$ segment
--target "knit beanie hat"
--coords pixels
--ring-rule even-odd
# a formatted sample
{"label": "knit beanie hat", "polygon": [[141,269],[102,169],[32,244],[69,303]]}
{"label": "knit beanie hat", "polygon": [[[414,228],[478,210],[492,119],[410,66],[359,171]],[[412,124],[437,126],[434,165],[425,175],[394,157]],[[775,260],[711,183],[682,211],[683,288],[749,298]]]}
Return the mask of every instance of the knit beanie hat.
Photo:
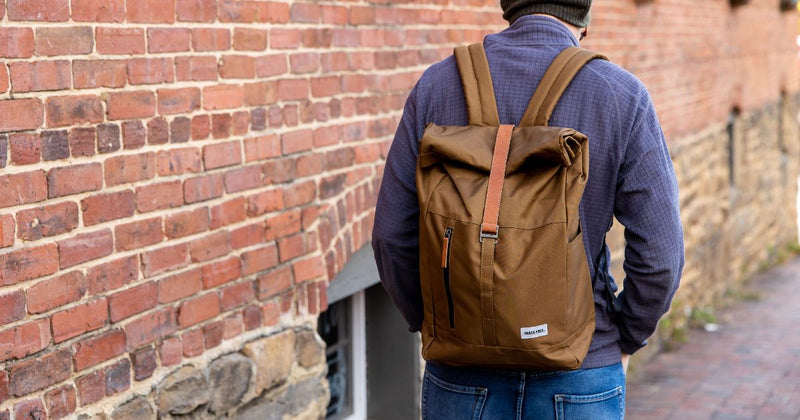
{"label": "knit beanie hat", "polygon": [[590,12],[592,0],[501,0],[501,6],[504,12],[503,18],[512,23],[521,16],[531,14],[545,14],[553,16],[578,27],[586,27],[590,22]]}

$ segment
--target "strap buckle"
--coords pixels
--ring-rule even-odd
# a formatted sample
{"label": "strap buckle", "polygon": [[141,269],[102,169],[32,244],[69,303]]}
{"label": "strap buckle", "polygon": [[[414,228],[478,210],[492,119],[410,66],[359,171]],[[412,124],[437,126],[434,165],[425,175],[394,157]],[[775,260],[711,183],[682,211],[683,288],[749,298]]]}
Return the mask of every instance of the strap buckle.
{"label": "strap buckle", "polygon": [[495,243],[497,243],[499,235],[499,226],[495,226],[496,228],[497,229],[493,232],[489,231],[488,232],[484,229],[484,225],[482,223],[481,227],[481,230],[479,238],[480,243],[482,243],[484,238],[488,238],[496,240],[495,241]]}

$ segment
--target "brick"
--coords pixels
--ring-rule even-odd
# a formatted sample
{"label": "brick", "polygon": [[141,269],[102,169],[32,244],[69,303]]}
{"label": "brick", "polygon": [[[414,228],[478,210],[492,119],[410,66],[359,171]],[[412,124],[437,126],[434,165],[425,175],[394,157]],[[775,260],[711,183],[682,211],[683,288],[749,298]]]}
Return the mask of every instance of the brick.
{"label": "brick", "polygon": [[284,208],[283,191],[274,189],[255,194],[247,197],[248,204],[247,207],[247,214],[251,217],[256,217],[268,213],[280,210]]}
{"label": "brick", "polygon": [[223,192],[223,178],[221,174],[213,174],[205,176],[187,179],[184,183],[184,199],[185,203],[189,204],[212,199],[222,196]]}
{"label": "brick", "polygon": [[130,84],[135,85],[169,83],[174,81],[174,66],[171,58],[138,58],[129,60],[127,64],[128,78]]}
{"label": "brick", "polygon": [[21,290],[16,291],[0,295],[0,325],[6,325],[10,323],[24,318],[26,314],[26,304],[25,293]]}
{"label": "brick", "polygon": [[206,349],[210,349],[216,347],[220,345],[222,341],[224,332],[224,325],[223,321],[218,321],[207,325],[203,326],[202,330]]}
{"label": "brick", "polygon": [[248,83],[244,85],[244,101],[247,106],[252,106],[265,105],[270,103],[274,103],[277,99],[276,95],[275,82],[258,82],[254,83]]}
{"label": "brick", "polygon": [[298,234],[279,239],[278,243],[280,262],[285,262],[303,255],[307,252],[305,241],[305,234]]}
{"label": "brick", "polygon": [[176,77],[178,81],[213,81],[218,80],[218,62],[216,57],[210,56],[192,56],[190,57],[175,57]]}
{"label": "brick", "polygon": [[188,248],[187,244],[178,244],[146,252],[142,254],[142,264],[145,277],[151,277],[164,272],[184,267],[188,264]]}
{"label": "brick", "polygon": [[301,100],[309,97],[310,84],[307,79],[282,79],[278,81],[278,95],[281,100]]}
{"label": "brick", "polygon": [[263,223],[255,223],[257,224],[252,224],[238,228],[231,231],[231,245],[233,249],[239,249],[259,244],[264,241],[264,227]]}
{"label": "brick", "polygon": [[28,241],[34,241],[46,237],[54,236],[69,232],[78,227],[78,212],[77,205],[73,202],[64,202],[60,203],[21,211],[17,213],[17,234],[19,238]]}
{"label": "brick", "polygon": [[9,390],[12,395],[20,397],[45,388],[63,381],[69,378],[71,371],[70,354],[68,350],[63,350],[54,352],[16,364],[9,369]]}
{"label": "brick", "polygon": [[237,55],[224,55],[220,61],[219,73],[222,78],[229,79],[250,79],[255,77],[256,70],[255,67],[255,60],[253,57]]}
{"label": "brick", "polygon": [[83,339],[72,345],[73,355],[73,361],[76,373],[112,359],[124,353],[125,349],[125,333],[121,330],[115,329],[91,338]]}
{"label": "brick", "polygon": [[44,405],[41,399],[37,398],[33,399],[30,399],[19,402],[14,405],[14,409],[15,413],[14,420],[35,420],[42,419],[47,417]]}
{"label": "brick", "polygon": [[[9,88],[9,82],[10,84],[9,78],[8,69],[4,66],[0,66],[0,93],[5,93]],[[0,11],[2,7],[0,3]]]}
{"label": "brick", "polygon": [[164,228],[165,233],[168,238],[178,238],[206,231],[209,227],[209,216],[208,209],[204,207],[198,209],[183,211],[183,212],[167,215],[165,219]]}
{"label": "brick", "polygon": [[126,290],[114,294],[108,297],[110,319],[114,323],[138,314],[155,307],[158,299],[158,287],[156,283],[152,282],[148,282]]}
{"label": "brick", "polygon": [[42,145],[42,156],[43,160],[48,161],[66,159],[70,157],[68,133],[66,130],[58,130],[56,131],[45,131],[40,134]]}
{"label": "brick", "polygon": [[230,244],[230,236],[228,231],[221,231],[209,235],[199,239],[194,240],[189,243],[189,249],[192,262],[204,262],[227,254],[231,251]]}
{"label": "brick", "polygon": [[58,269],[58,250],[55,244],[47,244],[37,247],[29,247],[9,252],[4,254],[0,254],[0,285],[10,285],[55,273]]}
{"label": "brick", "polygon": [[90,268],[87,273],[88,289],[90,294],[95,295],[104,292],[117,289],[138,279],[138,256],[135,255],[121,258]]}
{"label": "brick", "polygon": [[127,251],[145,247],[159,243],[164,239],[164,235],[162,225],[162,219],[158,217],[126,223],[116,226],[114,230],[117,251]]}
{"label": "brick", "polygon": [[118,192],[96,195],[81,200],[81,207],[84,225],[89,226],[114,220],[131,217],[135,212],[136,197],[131,189]]}
{"label": "brick", "polygon": [[135,349],[172,334],[177,329],[176,318],[176,314],[173,308],[168,307],[144,315],[130,322],[125,326],[126,342],[126,349],[129,350]]}
{"label": "brick", "polygon": [[101,369],[86,375],[79,377],[76,381],[76,385],[79,401],[81,406],[86,406],[96,402],[105,397],[105,371]]}
{"label": "brick", "polygon": [[97,27],[96,32],[97,53],[101,54],[122,55],[141,54],[145,54],[145,33],[143,29],[139,28]]}
{"label": "brick", "polygon": [[44,397],[46,407],[51,419],[61,419],[66,417],[75,412],[76,408],[76,393],[75,388],[71,385],[65,385],[47,392]]}
{"label": "brick", "polygon": [[232,142],[218,143],[206,146],[203,149],[203,157],[204,165],[206,170],[214,169],[227,166],[236,165],[241,163],[241,143],[238,141],[230,141]]}
{"label": "brick", "polygon": [[189,141],[191,133],[191,121],[189,117],[177,117],[170,122],[170,143],[184,143]]}
{"label": "brick", "polygon": [[175,17],[175,0],[127,0],[127,21],[135,23],[174,23]]}
{"label": "brick", "polygon": [[32,314],[42,313],[67,304],[78,301],[85,295],[89,284],[81,271],[74,271],[46,280],[42,281],[32,286],[26,291],[28,306],[28,312]]}
{"label": "brick", "polygon": [[92,54],[94,47],[94,40],[91,27],[83,27],[71,26],[73,27],[49,28],[36,28],[36,46],[35,53],[39,56],[56,56],[77,55]]}
{"label": "brick", "polygon": [[102,103],[98,97],[93,95],[82,95],[80,96],[69,96],[51,97],[46,100],[46,119],[48,127],[61,127],[87,123],[99,123],[104,121],[104,111]]}
{"label": "brick", "polygon": [[279,305],[280,302],[274,300],[264,304],[262,308],[262,318],[265,326],[274,326],[279,322],[281,314],[281,309]]}
{"label": "brick", "polygon": [[34,21],[63,22],[68,20],[70,13],[68,0],[55,0],[45,3],[34,0],[6,0],[8,19],[12,21]]}
{"label": "brick", "polygon": [[184,357],[194,357],[203,353],[204,349],[204,339],[202,330],[198,328],[194,330],[186,332],[181,336],[182,342],[182,352]]}
{"label": "brick", "polygon": [[169,142],[169,127],[165,118],[161,117],[157,117],[148,121],[147,128],[147,143],[151,145],[158,144],[165,144]]}
{"label": "brick", "polygon": [[244,103],[244,93],[242,87],[238,85],[218,85],[203,88],[203,107],[207,110],[228,109],[241,107]]}
{"label": "brick", "polygon": [[261,169],[257,166],[249,166],[231,170],[225,173],[224,180],[225,190],[229,193],[233,193],[260,187],[263,183],[262,180]]}
{"label": "brick", "polygon": [[136,188],[136,205],[139,212],[143,213],[177,207],[183,204],[182,193],[182,185],[180,181],[170,181],[138,187]]}
{"label": "brick", "polygon": [[55,313],[52,317],[52,322],[53,338],[56,343],[62,342],[69,339],[100,328],[104,326],[108,317],[108,306],[105,297],[97,300]]}
{"label": "brick", "polygon": [[125,0],[72,0],[72,20],[82,22],[109,22],[120,23],[124,21],[125,17]]}
{"label": "brick", "polygon": [[266,49],[267,45],[267,31],[263,30],[246,28],[235,28],[233,38],[233,47],[235,50],[246,51],[262,51]]}
{"label": "brick", "polygon": [[245,161],[249,162],[277,157],[281,154],[279,138],[275,135],[269,135],[245,140],[244,139]]}
{"label": "brick", "polygon": [[256,19],[257,11],[255,2],[246,2],[231,0],[218,0],[218,17],[221,22],[232,22],[251,23]]}
{"label": "brick", "polygon": [[181,340],[175,336],[164,340],[160,343],[158,351],[162,366],[172,366],[181,362],[183,350]]}
{"label": "brick", "polygon": [[136,381],[141,381],[152,376],[157,367],[156,350],[152,347],[147,347],[137,350],[131,354],[131,360],[134,373],[134,377]]}
{"label": "brick", "polygon": [[181,304],[178,309],[178,319],[179,325],[183,328],[191,326],[215,317],[220,313],[220,307],[219,296],[215,293],[209,293],[186,301]]}
{"label": "brick", "polygon": [[283,154],[287,155],[307,151],[313,149],[313,141],[312,130],[304,129],[281,134],[281,145]]}
{"label": "brick", "polygon": [[148,52],[153,53],[178,52],[186,52],[190,50],[191,36],[191,31],[186,28],[150,28],[147,30],[148,44]]}
{"label": "brick", "polygon": [[340,78],[337,76],[331,76],[329,77],[311,79],[311,97],[326,97],[333,96],[341,92],[340,88],[341,84]]}
{"label": "brick", "polygon": [[320,258],[316,257],[312,257],[307,259],[295,262],[292,266],[295,282],[300,283],[321,278],[325,276],[326,274],[325,266]]}
{"label": "brick", "polygon": [[317,154],[304,155],[297,158],[296,163],[296,174],[298,178],[302,178],[318,174],[324,171],[326,167],[325,155],[321,153],[315,153]]}
{"label": "brick", "polygon": [[131,365],[129,359],[123,359],[106,369],[105,376],[106,382],[105,386],[106,390],[106,395],[109,396],[122,392],[130,388],[130,375]]}
{"label": "brick", "polygon": [[226,138],[231,136],[233,119],[231,114],[213,114],[212,117],[212,135],[214,139],[219,139]]}
{"label": "brick", "polygon": [[294,211],[288,211],[268,219],[266,222],[265,236],[267,241],[286,236],[300,231],[301,225],[300,212],[296,210]]}
{"label": "brick", "polygon": [[290,290],[293,284],[293,276],[291,266],[286,265],[273,270],[265,274],[258,277],[257,282],[258,300],[264,300],[269,299],[288,290]]}
{"label": "brick", "polygon": [[135,149],[140,148],[145,145],[147,133],[143,123],[140,121],[127,121],[122,124],[122,135],[124,147],[126,149]]}
{"label": "brick", "polygon": [[287,208],[296,207],[309,203],[314,200],[316,193],[316,185],[314,181],[308,181],[306,182],[293,184],[284,191],[284,203]]}
{"label": "brick", "polygon": [[242,271],[243,275],[247,275],[266,270],[276,266],[278,262],[278,249],[273,243],[255,250],[245,252],[241,254],[242,264]]}
{"label": "brick", "polygon": [[180,89],[160,89],[157,91],[158,101],[158,113],[162,115],[167,115],[189,113],[200,108],[200,104],[201,96],[199,88],[184,88]]}
{"label": "brick", "polygon": [[292,73],[297,74],[315,73],[319,68],[320,59],[318,54],[314,53],[299,53],[290,55],[290,61]]}
{"label": "brick", "polygon": [[68,138],[69,148],[72,157],[85,157],[94,156],[96,152],[96,129],[93,127],[76,127],[69,130]]}
{"label": "brick", "polygon": [[17,62],[9,64],[11,87],[12,92],[25,92],[69,89],[71,85],[71,78],[70,65],[69,61],[63,60],[55,61]]}
{"label": "brick", "polygon": [[244,318],[242,312],[237,312],[225,317],[223,321],[223,339],[227,340],[235,337],[239,335],[243,332],[244,322]]}
{"label": "brick", "polygon": [[0,332],[0,361],[5,361],[14,358],[21,358],[38,352],[45,348],[49,345],[51,338],[49,320],[45,318],[17,326]]}
{"label": "brick", "polygon": [[203,266],[202,271],[203,287],[206,289],[212,288],[235,280],[239,278],[241,274],[241,270],[240,259],[236,257],[232,257],[227,259]]}
{"label": "brick", "polygon": [[12,215],[0,215],[0,248],[4,248],[9,247],[14,245],[15,231],[15,221]]}
{"label": "brick", "polygon": [[196,28],[192,30],[192,45],[194,50],[198,52],[213,51],[223,51],[231,49],[231,38],[230,31],[226,29],[208,28]]}
{"label": "brick", "polygon": [[284,54],[274,54],[261,56],[256,58],[256,71],[258,77],[269,77],[284,74],[288,72],[287,56]]}
{"label": "brick", "polygon": [[113,240],[110,228],[103,230],[81,234],[64,240],[58,241],[59,263],[62,269],[74,266],[89,261],[109,255],[113,252]]}
{"label": "brick", "polygon": [[271,49],[298,49],[301,45],[302,34],[300,29],[293,28],[292,29],[286,28],[274,28],[270,30],[269,39],[269,44]]}
{"label": "brick", "polygon": [[210,227],[212,230],[235,223],[242,221],[247,217],[245,210],[245,199],[242,197],[238,197],[215,206],[211,207],[210,211],[211,217],[211,223]]}
{"label": "brick", "polygon": [[243,312],[244,318],[244,325],[246,330],[249,331],[259,328],[263,325],[263,314],[261,308],[256,305],[246,307]]}
{"label": "brick", "polygon": [[202,271],[198,268],[163,278],[158,283],[158,303],[168,303],[188,297],[197,293],[202,289]]}
{"label": "brick", "polygon": [[101,124],[97,126],[97,150],[102,154],[114,152],[119,150],[121,146],[120,139],[120,127],[115,124]]}
{"label": "brick", "polygon": [[39,99],[29,98],[31,99],[16,99],[0,100],[0,132],[11,131],[20,131],[37,129],[42,126],[44,119],[44,107],[42,103]]}
{"label": "brick", "polygon": [[155,176],[155,153],[151,152],[140,154],[114,157],[110,158],[105,161],[105,181],[108,186],[117,185],[151,179]]}
{"label": "brick", "polygon": [[253,289],[253,282],[244,282],[224,288],[221,292],[221,305],[223,311],[227,311],[236,307],[241,306],[255,299],[255,293]]}
{"label": "brick", "polygon": [[216,0],[177,0],[176,6],[177,10],[177,21],[196,22],[212,22],[216,20],[217,10]]}
{"label": "brick", "polygon": [[87,164],[68,166],[50,169],[47,174],[48,194],[48,198],[54,198],[91,191],[96,191],[102,189],[102,165],[98,163]]}
{"label": "brick", "polygon": [[[31,28],[0,28],[0,57],[7,58],[28,58],[32,56],[35,50],[34,33]],[[0,11],[4,10],[1,6]]]}
{"label": "brick", "polygon": [[[4,370],[0,372],[0,403],[5,402],[9,398],[8,383],[8,377],[7,372]],[[1,414],[0,418],[2,418]]]}
{"label": "brick", "polygon": [[126,61],[120,60],[74,60],[72,64],[73,84],[76,89],[85,89],[101,87],[117,88],[125,86],[127,82],[127,65]]}

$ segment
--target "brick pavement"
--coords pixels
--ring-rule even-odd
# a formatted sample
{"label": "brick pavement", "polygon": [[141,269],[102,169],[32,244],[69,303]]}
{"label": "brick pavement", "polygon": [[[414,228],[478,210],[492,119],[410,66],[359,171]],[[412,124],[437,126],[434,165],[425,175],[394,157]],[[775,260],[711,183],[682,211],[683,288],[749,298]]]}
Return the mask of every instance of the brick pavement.
{"label": "brick pavement", "polygon": [[757,287],[763,298],[753,302],[739,302],[717,314],[720,328],[718,332],[690,331],[688,343],[672,353],[663,353],[645,366],[640,366],[636,380],[628,385],[626,418],[630,420],[692,419],[800,419],[800,258],[752,279],[751,286]]}

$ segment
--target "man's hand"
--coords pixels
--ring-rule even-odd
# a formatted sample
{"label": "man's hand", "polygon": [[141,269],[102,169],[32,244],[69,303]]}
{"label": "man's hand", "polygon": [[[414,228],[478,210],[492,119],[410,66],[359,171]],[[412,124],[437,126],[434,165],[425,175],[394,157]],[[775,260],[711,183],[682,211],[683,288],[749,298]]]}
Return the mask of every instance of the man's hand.
{"label": "man's hand", "polygon": [[621,359],[622,366],[625,373],[627,374],[629,359],[630,359],[630,355],[626,354],[623,353]]}

